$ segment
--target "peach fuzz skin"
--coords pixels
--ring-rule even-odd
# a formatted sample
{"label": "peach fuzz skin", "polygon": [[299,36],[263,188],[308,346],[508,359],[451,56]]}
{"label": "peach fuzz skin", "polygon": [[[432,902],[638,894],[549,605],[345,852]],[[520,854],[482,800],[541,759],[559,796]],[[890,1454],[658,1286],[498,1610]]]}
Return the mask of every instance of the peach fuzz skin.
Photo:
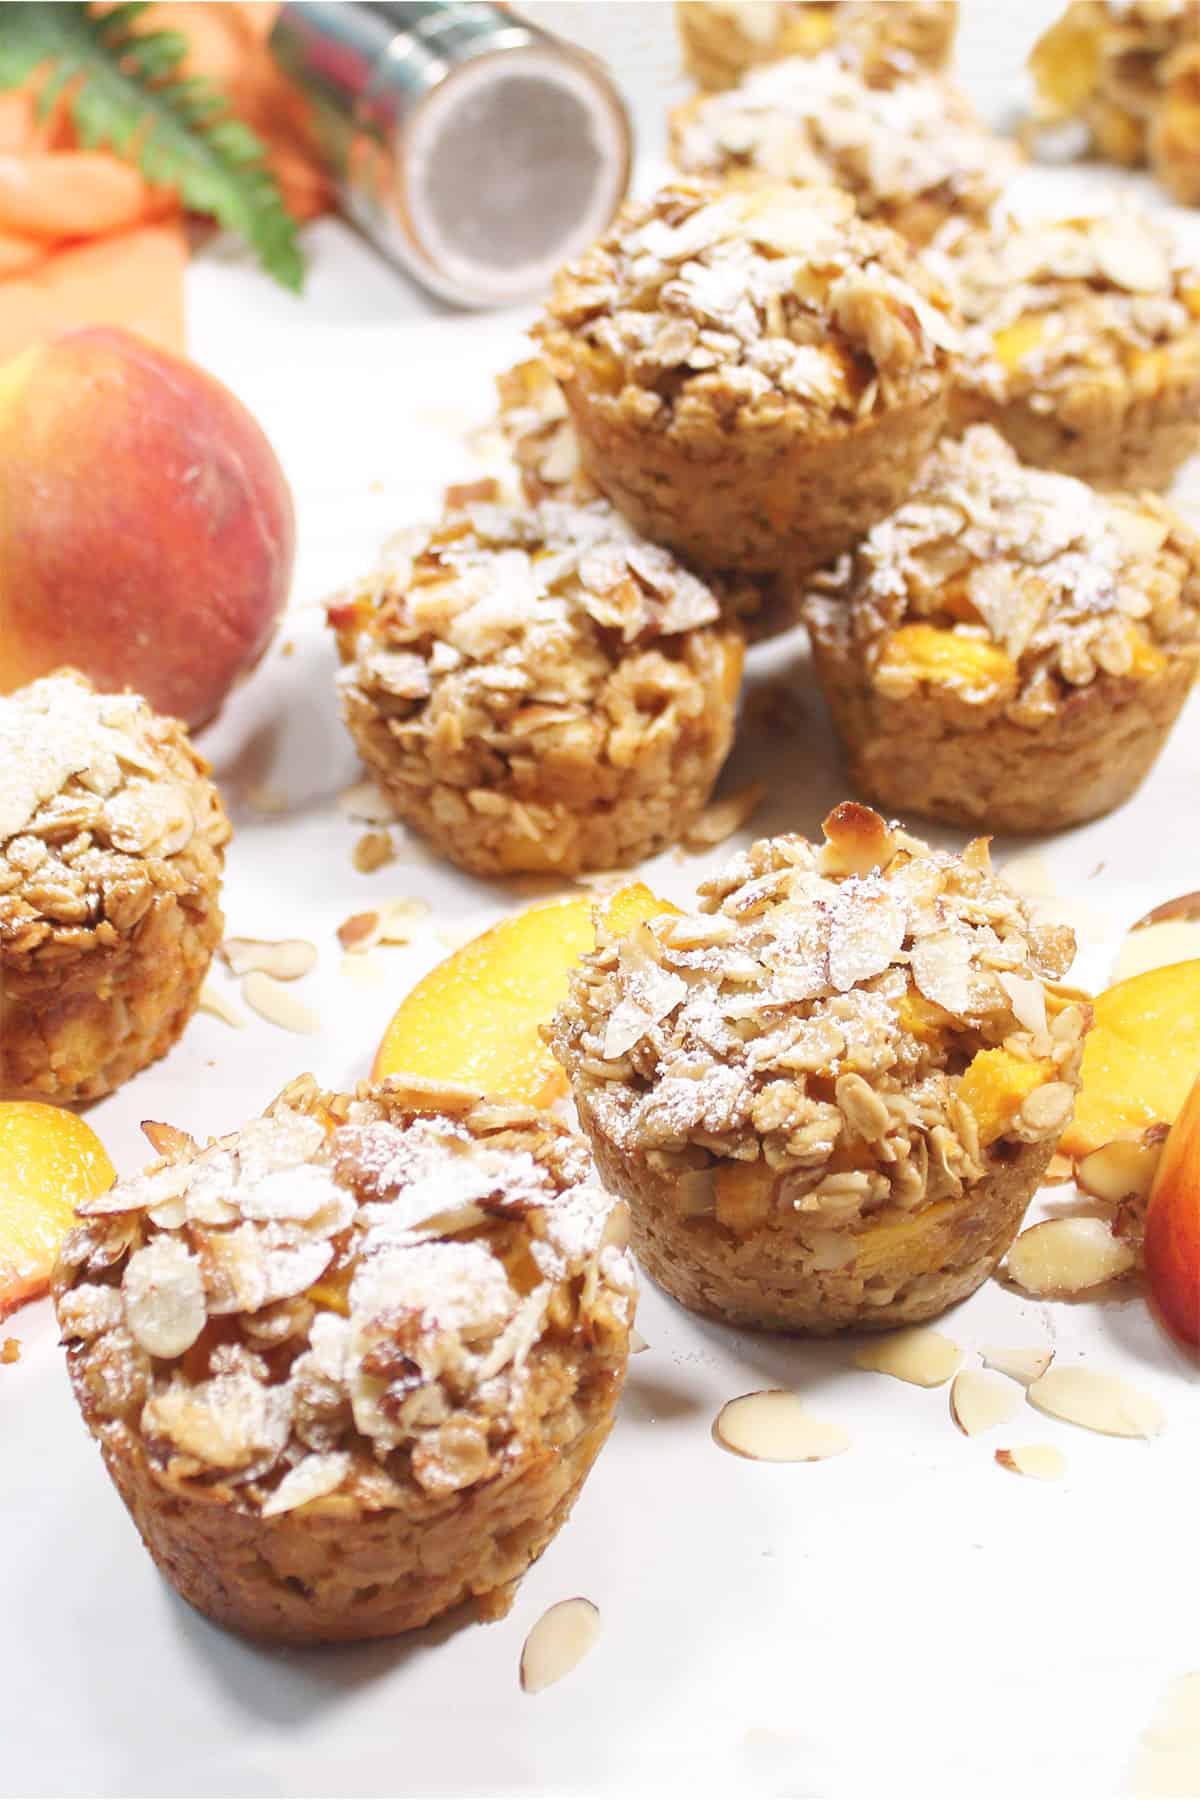
{"label": "peach fuzz skin", "polygon": [[1145,1267],[1150,1291],[1158,1311],[1172,1331],[1192,1347],[1200,1350],[1200,1080],[1198,1076],[1165,1142],[1148,1203],[1144,1242]]}
{"label": "peach fuzz skin", "polygon": [[90,328],[70,332],[21,354],[0,371],[0,692],[10,691],[65,664],[81,668],[103,690],[135,689],[157,709],[195,726],[214,716],[231,687],[264,654],[287,596],[294,554],[294,516],[290,490],[273,450],[255,419],[229,391],[202,369],[115,328]]}

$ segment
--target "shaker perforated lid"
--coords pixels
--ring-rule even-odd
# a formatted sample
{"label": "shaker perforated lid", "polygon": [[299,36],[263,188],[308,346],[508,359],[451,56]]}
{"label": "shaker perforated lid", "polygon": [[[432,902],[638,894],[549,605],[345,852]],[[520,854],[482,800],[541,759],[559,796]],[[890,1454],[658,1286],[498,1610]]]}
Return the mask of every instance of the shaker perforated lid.
{"label": "shaker perforated lid", "polygon": [[466,306],[499,306],[534,296],[545,288],[556,268],[603,232],[625,193],[631,162],[631,133],[622,100],[601,64],[586,53],[531,26],[502,6],[434,3],[411,4],[291,4],[283,6],[271,42],[281,66],[309,97],[313,127],[334,169],[343,208],[384,251],[442,297]]}

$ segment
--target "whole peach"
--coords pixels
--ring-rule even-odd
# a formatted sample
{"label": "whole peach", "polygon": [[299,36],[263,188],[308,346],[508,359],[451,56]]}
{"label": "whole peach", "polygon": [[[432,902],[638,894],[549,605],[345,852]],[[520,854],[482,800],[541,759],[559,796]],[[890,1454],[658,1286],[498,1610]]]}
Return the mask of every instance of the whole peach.
{"label": "whole peach", "polygon": [[198,726],[216,712],[231,687],[262,656],[287,596],[294,554],[294,514],[288,485],[270,443],[251,414],[223,385],[203,370],[116,328],[85,328],[32,348],[0,370],[0,692],[10,691],[66,663],[79,667],[103,690],[136,689],[160,710]]}

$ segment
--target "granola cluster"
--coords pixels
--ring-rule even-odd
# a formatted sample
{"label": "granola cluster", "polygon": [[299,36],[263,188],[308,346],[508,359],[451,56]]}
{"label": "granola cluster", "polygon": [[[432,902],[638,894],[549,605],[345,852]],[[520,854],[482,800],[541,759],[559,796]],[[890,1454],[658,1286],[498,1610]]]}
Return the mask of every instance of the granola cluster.
{"label": "granola cluster", "polygon": [[1016,165],[1012,148],[982,127],[964,93],[946,80],[898,67],[878,68],[865,75],[855,58],[832,52],[813,58],[797,57],[759,69],[734,90],[692,100],[677,110],[672,119],[672,156],[677,167],[687,174],[733,179],[755,177],[799,184],[832,184],[851,192],[862,215],[894,227],[913,242],[925,243],[949,216],[983,220]]}
{"label": "granola cluster", "polygon": [[1065,972],[1075,947],[1068,929],[1033,925],[1020,898],[991,874],[984,839],[960,857],[937,851],[852,802],[829,816],[823,847],[795,835],[760,841],[700,889],[700,913],[655,918],[621,942],[605,941],[581,964],[553,1027],[554,1050],[569,1071],[582,1116],[594,1137],[678,1180],[684,1212],[700,1217],[714,1210],[714,1159],[762,1160],[777,1178],[773,1204],[837,1230],[888,1204],[910,1210],[962,1192],[982,1174],[987,1160],[983,1124],[959,1091],[964,1073],[979,1053],[1000,1047],[1036,1072],[1003,1135],[1030,1145],[1055,1137],[1071,1113],[1085,1010],[1055,1001],[1045,986]]}
{"label": "granola cluster", "polygon": [[941,68],[950,57],[959,11],[954,0],[681,0],[675,10],[687,66],[704,88],[721,88],[733,85],[753,65],[796,55],[816,55],[835,43],[850,50],[869,66],[881,59],[900,57],[931,68]]}
{"label": "granola cluster", "polygon": [[1170,228],[1155,217],[1123,208],[1103,217],[1022,223],[1005,217],[986,231],[950,227],[937,244],[947,282],[956,293],[965,321],[958,381],[961,387],[1002,404],[1017,399],[1084,435],[1113,428],[1134,398],[1148,397],[1172,381],[1200,382],[1200,273],[1182,251]]}
{"label": "granola cluster", "polygon": [[598,491],[582,466],[578,442],[562,388],[542,358],[532,356],[497,377],[499,408],[497,423],[519,471],[523,494],[532,504],[548,498],[585,503],[598,497]]}
{"label": "granola cluster", "polygon": [[893,234],[857,217],[851,197],[832,188],[725,188],[717,183],[680,179],[624,209],[609,233],[558,277],[546,315],[536,330],[552,372],[563,382],[578,381],[601,410],[608,404],[650,433],[668,432],[682,444],[734,429],[778,427],[791,413],[817,429],[881,413],[898,403],[940,390],[959,336],[952,306],[937,282],[916,264]]}
{"label": "granola cluster", "polygon": [[[805,614],[816,633],[853,644],[874,690],[897,698],[914,691],[925,673],[921,660],[893,654],[900,627],[925,625],[942,635],[938,652],[946,685],[954,686],[954,667],[941,653],[948,640],[964,646],[960,683],[965,700],[995,703],[1013,723],[1034,727],[1058,711],[1064,697],[1104,676],[1137,678],[1165,668],[1167,657],[1200,655],[1200,537],[1155,496],[1103,496],[1071,477],[1025,468],[1005,441],[987,427],[975,427],[958,442],[944,441],[929,460],[914,497],[874,530],[837,568],[815,582],[805,602]],[[969,653],[980,644],[1002,653],[987,659]]]}
{"label": "granola cluster", "polygon": [[383,567],[330,608],[344,663],[340,686],[346,719],[366,760],[401,814],[444,844],[448,854],[476,869],[565,869],[627,861],[673,839],[704,804],[729,745],[742,644],[714,592],[663,549],[638,537],[603,500],[580,506],[551,500],[524,511],[479,502],[450,512],[435,529],[394,539]]}
{"label": "granola cluster", "polygon": [[229,1499],[267,1519],[335,1494],[371,1512],[446,1499],[510,1470],[528,1450],[562,1448],[580,1429],[574,1401],[590,1375],[623,1367],[636,1290],[623,1208],[587,1181],[587,1148],[549,1116],[443,1085],[394,1082],[352,1097],[325,1095],[308,1076],[290,1086],[262,1118],[202,1149],[181,1135],[168,1158],[81,1208],[83,1222],[66,1240],[56,1280],[57,1311],[77,1390],[94,1431],[134,1433],[165,1486]]}

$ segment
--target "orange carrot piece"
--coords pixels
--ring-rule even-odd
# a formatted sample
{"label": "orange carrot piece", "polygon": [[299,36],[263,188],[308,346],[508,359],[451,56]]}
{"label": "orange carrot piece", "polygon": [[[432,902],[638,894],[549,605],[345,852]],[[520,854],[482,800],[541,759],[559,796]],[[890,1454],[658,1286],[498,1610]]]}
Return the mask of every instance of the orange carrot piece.
{"label": "orange carrot piece", "polygon": [[52,256],[29,274],[0,282],[0,363],[58,332],[82,325],[105,324],[120,325],[171,351],[184,352],[184,273],[187,261],[186,239],[177,223],[141,226]]}

